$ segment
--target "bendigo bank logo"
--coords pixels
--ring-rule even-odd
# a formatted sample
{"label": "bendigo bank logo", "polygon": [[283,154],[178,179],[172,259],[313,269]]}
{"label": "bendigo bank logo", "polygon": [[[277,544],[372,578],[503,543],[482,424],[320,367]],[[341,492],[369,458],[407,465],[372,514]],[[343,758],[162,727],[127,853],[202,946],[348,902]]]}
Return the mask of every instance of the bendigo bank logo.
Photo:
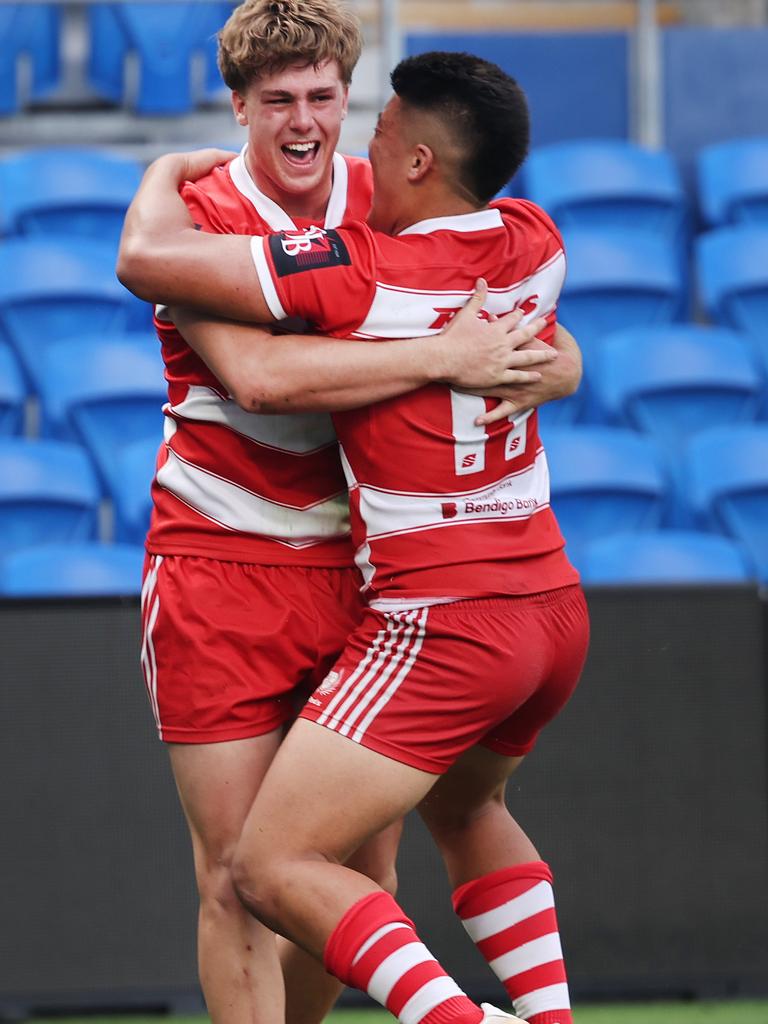
{"label": "bendigo bank logo", "polygon": [[[434,307],[434,311],[437,315],[436,319],[429,325],[428,329],[440,330],[446,326],[463,307]],[[496,315],[501,316],[516,309],[521,310],[526,317],[535,312],[539,298],[539,294],[534,294],[515,304],[512,309]],[[489,320],[491,315],[486,309],[481,309],[477,315],[479,319]]]}
{"label": "bendigo bank logo", "polygon": [[441,504],[442,516],[445,519],[454,518],[457,514],[457,506],[455,502],[444,502]]}
{"label": "bendigo bank logo", "polygon": [[279,234],[269,236],[269,247],[277,275],[283,277],[304,271],[351,264],[349,253],[337,231],[320,228],[315,225],[301,231],[286,231]]}

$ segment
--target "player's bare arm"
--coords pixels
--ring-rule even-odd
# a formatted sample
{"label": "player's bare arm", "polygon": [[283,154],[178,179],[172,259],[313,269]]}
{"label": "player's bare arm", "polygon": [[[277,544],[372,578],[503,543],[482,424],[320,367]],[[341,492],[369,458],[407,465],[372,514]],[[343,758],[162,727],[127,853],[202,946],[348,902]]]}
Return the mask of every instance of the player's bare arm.
{"label": "player's bare arm", "polygon": [[186,306],[249,322],[270,323],[275,319],[266,304],[250,253],[250,240],[248,236],[217,235],[196,231],[191,216],[178,190],[184,180],[194,180],[215,166],[232,158],[231,152],[204,149],[200,154],[171,154],[161,157],[150,165],[126,216],[117,264],[117,276],[124,285],[141,299],[169,306]]}
{"label": "player's bare arm", "polygon": [[183,308],[171,310],[175,325],[240,405],[248,411],[266,413],[345,410],[380,401],[437,381],[457,386],[491,388],[498,381],[509,386],[539,381],[541,366],[556,360],[557,354],[550,346],[527,348],[546,324],[542,317],[524,326],[518,311],[492,323],[477,317],[486,296],[486,283],[480,280],[473,296],[442,333],[426,337],[379,342],[363,342],[297,335],[274,335],[266,329],[205,316]]}

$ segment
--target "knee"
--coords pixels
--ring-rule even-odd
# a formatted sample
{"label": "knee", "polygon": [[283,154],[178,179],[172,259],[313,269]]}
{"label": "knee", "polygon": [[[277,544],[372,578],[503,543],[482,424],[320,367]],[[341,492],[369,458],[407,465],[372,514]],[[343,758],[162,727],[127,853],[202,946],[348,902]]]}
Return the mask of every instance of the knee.
{"label": "knee", "polygon": [[507,814],[503,793],[496,793],[479,802],[463,804],[440,798],[432,800],[428,797],[419,807],[420,815],[438,846],[471,828],[480,819],[492,814]]}
{"label": "knee", "polygon": [[233,890],[242,905],[259,920],[271,927],[276,918],[276,914],[281,901],[281,894],[287,881],[279,859],[264,855],[247,847],[240,843],[236,849],[231,864],[230,877]]}
{"label": "knee", "polygon": [[213,852],[208,852],[196,858],[195,871],[198,890],[202,910],[207,913],[225,914],[240,911],[240,904],[232,882],[231,868],[233,853],[233,846]]}

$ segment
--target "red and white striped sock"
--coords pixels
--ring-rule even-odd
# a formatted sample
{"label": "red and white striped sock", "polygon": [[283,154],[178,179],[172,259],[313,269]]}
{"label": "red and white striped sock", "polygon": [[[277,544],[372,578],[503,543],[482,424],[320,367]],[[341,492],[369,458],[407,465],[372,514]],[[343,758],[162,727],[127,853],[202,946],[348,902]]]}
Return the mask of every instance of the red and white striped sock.
{"label": "red and white striped sock", "polygon": [[454,907],[466,930],[505,988],[513,1004],[516,1014],[531,1024],[572,1024],[569,995],[555,910],[551,871],[544,862],[534,862],[503,869],[458,887],[453,894]]}
{"label": "red and white striped sock", "polygon": [[417,937],[413,924],[390,895],[383,892],[375,892],[361,899],[348,910],[329,937],[324,953],[324,963],[327,970],[346,984],[365,991],[405,1024],[480,1024],[484,1012],[466,996]]}

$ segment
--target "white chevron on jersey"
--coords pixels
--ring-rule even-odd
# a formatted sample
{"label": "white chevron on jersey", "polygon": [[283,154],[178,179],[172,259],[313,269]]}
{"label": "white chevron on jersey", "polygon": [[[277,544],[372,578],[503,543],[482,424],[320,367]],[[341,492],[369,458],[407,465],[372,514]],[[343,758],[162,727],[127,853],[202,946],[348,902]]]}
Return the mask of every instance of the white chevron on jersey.
{"label": "white chevron on jersey", "polygon": [[187,505],[224,529],[262,535],[295,548],[310,546],[321,539],[335,537],[348,529],[348,502],[346,492],[306,507],[292,507],[270,501],[211,472],[193,465],[168,448],[168,458],[157,472],[157,482]]}
{"label": "white chevron on jersey", "polygon": [[342,447],[342,461],[350,488],[359,493],[359,511],[365,525],[365,535],[368,543],[378,538],[434,528],[448,528],[469,522],[476,523],[497,520],[525,519],[549,506],[549,474],[544,448],[539,449],[532,464],[499,480],[484,488],[450,493],[409,493],[386,490],[356,482]]}
{"label": "white chevron on jersey", "polygon": [[306,454],[336,444],[336,436],[330,416],[326,414],[265,415],[246,412],[231,399],[222,397],[211,388],[201,385],[190,385],[183,401],[168,407],[171,412],[190,420],[220,424],[264,446],[297,454]]}

